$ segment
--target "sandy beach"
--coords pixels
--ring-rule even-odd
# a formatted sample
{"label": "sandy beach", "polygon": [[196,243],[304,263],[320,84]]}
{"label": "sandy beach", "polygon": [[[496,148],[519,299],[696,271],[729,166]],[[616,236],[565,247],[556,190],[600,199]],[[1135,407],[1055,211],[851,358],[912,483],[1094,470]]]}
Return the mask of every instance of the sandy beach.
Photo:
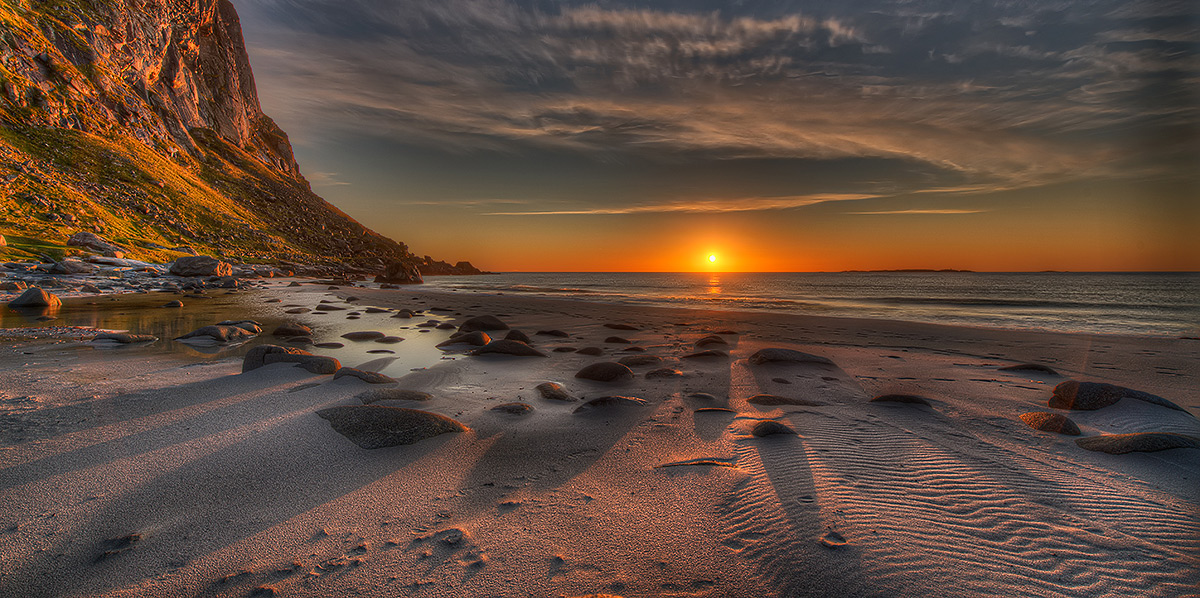
{"label": "sandy beach", "polygon": [[[274,280],[265,288],[240,293],[248,316],[264,324],[260,342],[281,322],[308,325],[316,342],[339,341],[344,347],[295,346],[396,380],[375,385],[358,377],[315,374],[290,362],[244,370],[241,352],[193,354],[142,347],[99,348],[84,331],[47,340],[11,335],[0,344],[0,590],[3,596],[709,596],[1195,596],[1200,569],[1200,448],[1112,454],[1081,448],[1072,436],[1034,429],[1019,417],[1033,411],[1065,415],[1087,436],[1162,432],[1200,438],[1200,341],[941,326],[903,322],[641,307],[403,288],[339,288]],[[335,429],[332,408],[364,404],[447,416],[467,428],[401,445],[366,450]],[[468,355],[468,344],[436,349],[467,318],[493,314],[545,356]],[[1107,383],[1165,399],[1181,409],[1129,394],[1093,411],[1048,408],[1054,387],[1067,380]],[[616,367],[613,382],[576,378],[587,365],[630,358],[632,377]],[[350,331],[376,331],[406,339],[389,344],[340,338]],[[755,363],[770,348],[792,349],[816,358]],[[549,400],[537,386],[556,382],[569,400]],[[323,302],[340,310],[286,313]],[[1032,362],[1053,371],[1000,369]],[[393,317],[402,308],[420,312],[410,319]]]}

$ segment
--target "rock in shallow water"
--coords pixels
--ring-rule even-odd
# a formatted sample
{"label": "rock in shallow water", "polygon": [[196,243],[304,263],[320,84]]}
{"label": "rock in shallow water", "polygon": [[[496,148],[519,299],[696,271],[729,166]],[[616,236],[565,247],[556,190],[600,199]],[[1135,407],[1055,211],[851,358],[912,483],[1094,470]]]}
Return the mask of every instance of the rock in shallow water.
{"label": "rock in shallow water", "polygon": [[385,333],[377,331],[354,331],[341,335],[342,338],[355,341],[365,341],[381,339],[386,337]]}
{"label": "rock in shallow water", "polygon": [[8,303],[9,307],[17,308],[34,307],[32,308],[57,307],[62,305],[61,300],[55,295],[35,286],[27,288],[22,294],[15,299]]}
{"label": "rock in shallow water", "polygon": [[277,327],[272,333],[273,336],[280,336],[284,337],[297,336],[311,336],[313,332],[311,328],[305,325],[296,323],[284,323]]}
{"label": "rock in shallow water", "polygon": [[411,444],[446,433],[459,433],[469,431],[466,426],[450,418],[434,413],[412,409],[371,405],[339,406],[316,411],[317,415],[328,421],[333,429],[364,449],[372,449]]}
{"label": "rock in shallow water", "polygon": [[247,340],[255,336],[253,332],[241,327],[229,325],[208,325],[174,339],[185,342],[205,342],[220,343],[237,342]]}
{"label": "rock in shallow water", "polygon": [[151,335],[124,333],[102,333],[97,335],[93,338],[93,342],[106,342],[124,344],[140,343],[158,341],[157,337]]}

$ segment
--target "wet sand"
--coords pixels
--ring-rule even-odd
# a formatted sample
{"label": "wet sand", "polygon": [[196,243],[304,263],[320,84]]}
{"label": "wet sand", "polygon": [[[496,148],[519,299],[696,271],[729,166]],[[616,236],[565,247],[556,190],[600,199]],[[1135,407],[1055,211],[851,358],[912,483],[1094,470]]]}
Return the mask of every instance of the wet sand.
{"label": "wet sand", "polygon": [[[1066,414],[1084,435],[1160,432],[1200,436],[1200,343],[1195,340],[1007,331],[881,321],[635,307],[423,290],[337,289],[272,281],[269,289],[236,294],[246,316],[264,323],[264,334],[246,345],[194,352],[169,344],[101,349],[86,341],[10,338],[0,349],[0,596],[337,595],[426,596],[477,595],[767,596],[1192,595],[1200,567],[1200,449],[1114,455],[1079,448],[1074,437],[1033,429],[1019,415],[1036,410]],[[372,405],[418,409],[452,418],[470,430],[367,451],[339,433],[317,411],[364,404],[359,395],[381,387],[427,392],[428,400],[373,400]],[[318,376],[283,362],[242,373],[242,354],[255,343],[287,344],[268,332],[284,321],[311,326],[313,342],[341,342],[342,348],[301,347],[399,380],[382,386],[351,377]],[[454,331],[419,324],[463,321],[487,313],[526,333],[547,357],[470,356],[461,344],[446,353],[434,348]],[[1128,398],[1093,412],[1047,408],[1052,388],[1066,379],[1105,382],[1165,397],[1185,411]],[[659,356],[610,383],[574,377],[583,367],[635,355]],[[753,364],[749,357],[768,347],[793,349],[830,360]],[[200,313],[184,298],[187,329],[226,318],[223,308]],[[392,344],[340,338],[351,331],[376,331],[406,339]],[[535,387],[557,382],[570,400],[549,400]],[[870,401],[885,394],[921,396],[929,404]],[[999,370],[1020,363],[1042,363],[1058,373]],[[343,310],[288,314],[323,300]],[[410,320],[392,317],[401,308],[425,311]],[[729,356],[685,357],[704,350]]]}

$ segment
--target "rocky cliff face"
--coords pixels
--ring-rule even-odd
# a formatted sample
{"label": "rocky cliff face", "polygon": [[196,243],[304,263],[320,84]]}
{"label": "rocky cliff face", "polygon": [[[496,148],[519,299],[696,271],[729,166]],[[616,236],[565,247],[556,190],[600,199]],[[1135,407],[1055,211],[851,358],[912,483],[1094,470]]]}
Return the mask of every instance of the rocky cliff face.
{"label": "rocky cliff face", "polygon": [[185,244],[236,257],[267,259],[351,259],[389,261],[410,257],[405,247],[369,231],[313,194],[294,160],[288,138],[260,108],[237,14],[229,0],[6,0],[0,7],[0,212],[0,228],[14,237],[54,247],[75,230],[95,230],[153,255],[157,247]]}

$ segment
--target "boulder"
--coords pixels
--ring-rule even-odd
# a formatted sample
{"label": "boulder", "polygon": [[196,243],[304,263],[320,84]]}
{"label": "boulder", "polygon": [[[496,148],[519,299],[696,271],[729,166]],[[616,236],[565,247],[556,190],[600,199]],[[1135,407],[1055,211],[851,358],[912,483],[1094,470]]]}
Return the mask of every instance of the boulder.
{"label": "boulder", "polygon": [[596,356],[603,355],[603,350],[598,347],[586,347],[578,350],[577,353],[581,355]]}
{"label": "boulder", "polygon": [[9,292],[16,292],[25,290],[29,287],[24,281],[7,281],[0,284],[0,291]]}
{"label": "boulder", "polygon": [[312,329],[302,324],[292,323],[284,323],[277,327],[272,333],[273,336],[287,337],[292,336],[311,336],[312,332]]}
{"label": "boulder", "polygon": [[162,305],[163,308],[180,308],[184,307],[183,301],[178,300],[172,300]]}
{"label": "boulder", "polygon": [[719,336],[711,335],[700,339],[693,345],[698,348],[713,345],[728,346],[728,342]]}
{"label": "boulder", "polygon": [[610,382],[633,379],[634,375],[631,369],[623,364],[612,362],[601,362],[589,365],[578,371],[575,375],[576,378],[605,382]]}
{"label": "boulder", "polygon": [[557,337],[564,338],[570,336],[564,331],[556,329],[551,330],[540,330],[535,333],[535,335],[540,335]]}
{"label": "boulder", "polygon": [[416,265],[404,260],[400,260],[391,263],[386,266],[383,273],[376,276],[374,281],[378,283],[399,284],[420,284],[424,282],[420,272]]}
{"label": "boulder", "polygon": [[1033,363],[1025,363],[1000,367],[999,366],[998,371],[1027,372],[1031,372],[1057,376],[1061,375],[1055,370],[1045,365]]}
{"label": "boulder", "polygon": [[334,373],[334,380],[345,377],[354,377],[368,383],[375,384],[385,384],[397,382],[396,380],[383,374],[376,372],[361,370],[356,368],[342,367]]}
{"label": "boulder", "polygon": [[16,308],[37,308],[58,307],[62,305],[62,301],[55,295],[35,286],[27,288],[20,296],[8,303],[9,307]]}
{"label": "boulder", "polygon": [[91,232],[80,231],[72,235],[67,241],[66,246],[82,247],[111,257],[123,257],[128,250],[105,239]]}
{"label": "boulder", "polygon": [[727,358],[730,356],[723,352],[715,350],[705,350],[693,353],[682,356],[683,359],[712,358]]}
{"label": "boulder", "polygon": [[1105,383],[1069,380],[1061,383],[1056,386],[1048,403],[1048,407],[1072,410],[1094,410],[1109,406],[1124,398],[1139,400],[1171,409],[1188,412],[1183,408],[1165,398],[1145,392]]}
{"label": "boulder", "polygon": [[779,422],[771,420],[764,420],[755,424],[751,430],[751,434],[756,437],[763,437],[777,435],[795,435],[796,433],[793,429]]}
{"label": "boulder", "polygon": [[529,336],[522,331],[513,329],[505,335],[504,340],[511,340],[521,342],[529,345],[533,344]]}
{"label": "boulder", "polygon": [[217,325],[222,325],[233,326],[244,329],[255,334],[258,334],[262,332],[261,324],[253,320],[225,320],[217,323]]}
{"label": "boulder", "polygon": [[206,276],[227,277],[232,275],[232,266],[211,256],[201,255],[199,256],[186,256],[178,258],[171,265],[168,271],[172,275],[184,277],[197,277]]}
{"label": "boulder", "polygon": [[626,331],[633,331],[640,330],[636,327],[628,324],[620,323],[604,323],[603,326],[610,329]]}
{"label": "boulder", "polygon": [[230,325],[208,325],[174,339],[186,342],[210,342],[223,343],[245,341],[256,335],[247,329]]}
{"label": "boulder", "polygon": [[94,265],[74,259],[66,259],[54,263],[49,269],[49,273],[54,274],[66,275],[85,274],[93,273],[97,269]]}
{"label": "boulder", "polygon": [[1029,412],[1024,413],[1019,416],[1022,421],[1033,428],[1042,431],[1058,433],[1066,435],[1079,436],[1081,432],[1077,425],[1070,419],[1060,414],[1045,412]]}
{"label": "boulder", "polygon": [[575,409],[573,413],[578,413],[600,409],[616,407],[644,406],[648,403],[643,399],[625,396],[606,396],[587,401]]}
{"label": "boulder", "polygon": [[438,414],[419,410],[375,405],[353,405],[333,407],[317,411],[317,415],[330,422],[331,427],[363,449],[372,449],[411,444],[446,433],[459,433],[469,431],[467,427],[452,419]]}
{"label": "boulder", "polygon": [[552,382],[544,382],[535,387],[543,399],[568,402],[577,400],[566,392],[564,388],[559,384]]}
{"label": "boulder", "polygon": [[476,356],[488,354],[500,354],[516,356],[524,356],[549,357],[548,355],[522,342],[511,340],[493,340],[487,344],[470,352],[470,355]]}
{"label": "boulder", "polygon": [[631,341],[622,337],[615,336],[611,336],[604,339],[603,343],[614,344],[631,344]]}
{"label": "boulder", "polygon": [[304,350],[292,347],[286,347],[275,345],[266,344],[253,347],[246,353],[243,359],[242,372],[244,373],[266,365],[265,356],[273,354],[281,354],[301,356],[310,355],[312,354]]}
{"label": "boulder", "polygon": [[448,339],[436,345],[436,347],[440,348],[457,344],[465,344],[480,347],[484,346],[492,341],[491,337],[484,332],[478,331],[467,333],[457,333],[453,335]]}
{"label": "boulder", "polygon": [[432,399],[433,395],[420,391],[397,388],[376,388],[359,393],[356,397],[364,404],[370,404],[375,402],[388,400],[407,401],[428,401]]}
{"label": "boulder", "polygon": [[343,338],[354,341],[371,341],[381,339],[387,336],[385,333],[377,331],[353,331],[340,336]]}
{"label": "boulder", "polygon": [[482,316],[472,317],[461,324],[458,329],[459,332],[487,331],[508,330],[511,329],[507,324],[494,316],[490,315],[484,315]]}
{"label": "boulder", "polygon": [[1133,452],[1154,452],[1179,448],[1200,449],[1200,438],[1192,436],[1174,433],[1148,432],[1146,433],[1116,434],[1108,434],[1077,439],[1075,443],[1083,449],[1114,454],[1123,454]]}
{"label": "boulder", "polygon": [[786,348],[765,348],[756,352],[748,358],[748,362],[753,365],[774,364],[811,364],[834,365],[832,361],[824,357]]}

